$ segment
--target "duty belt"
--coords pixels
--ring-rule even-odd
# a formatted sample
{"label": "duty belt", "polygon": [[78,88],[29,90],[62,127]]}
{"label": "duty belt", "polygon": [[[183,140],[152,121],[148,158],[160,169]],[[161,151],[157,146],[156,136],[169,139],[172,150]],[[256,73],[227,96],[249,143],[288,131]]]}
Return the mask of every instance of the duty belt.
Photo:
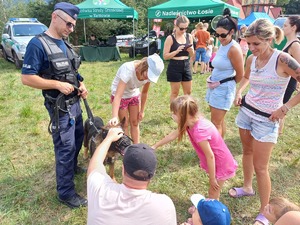
{"label": "duty belt", "polygon": [[73,126],[74,119],[75,119],[73,115],[71,114],[70,109],[72,105],[76,103],[79,99],[80,97],[77,95],[67,99],[64,98],[68,97],[62,93],[61,93],[55,98],[54,98],[46,94],[45,96],[46,100],[50,101],[52,103],[53,109],[53,115],[50,119],[50,121],[48,127],[48,131],[51,135],[52,133],[52,129],[50,128],[53,123],[53,119],[55,122],[55,132],[58,132],[59,128],[60,128],[59,123],[59,119],[60,113],[66,114],[64,113],[69,113],[70,117],[70,122]]}
{"label": "duty belt", "polygon": [[66,105],[72,105],[76,103],[79,99],[80,98],[77,94],[76,96],[70,98],[66,100],[65,99]]}

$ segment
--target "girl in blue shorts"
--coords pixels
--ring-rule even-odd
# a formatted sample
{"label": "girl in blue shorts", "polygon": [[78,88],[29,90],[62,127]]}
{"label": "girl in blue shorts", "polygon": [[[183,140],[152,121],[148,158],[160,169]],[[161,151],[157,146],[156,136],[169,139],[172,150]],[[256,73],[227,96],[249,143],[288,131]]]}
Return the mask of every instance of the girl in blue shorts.
{"label": "girl in blue shorts", "polygon": [[[244,183],[242,187],[236,187],[229,190],[229,195],[236,198],[246,196],[251,196],[255,194],[252,184],[253,175],[255,172],[260,200],[260,207],[258,215],[255,219],[256,224],[266,225],[270,223],[263,214],[265,207],[269,202],[271,191],[271,182],[268,169],[272,151],[277,141],[278,135],[279,120],[283,118],[291,108],[300,102],[300,95],[299,93],[289,100],[287,103],[283,104],[283,98],[288,83],[291,76],[300,81],[300,75],[299,77],[300,64],[287,53],[282,52],[272,48],[273,39],[278,44],[283,38],[283,32],[279,27],[275,26],[267,19],[258,19],[250,25],[244,35],[252,53],[246,60],[245,74],[236,93],[235,104],[241,106],[238,114],[236,120],[238,126],[243,149],[243,161]],[[246,88],[249,83],[249,89],[245,97],[242,97],[242,93]]]}
{"label": "girl in blue shorts", "polygon": [[[243,75],[243,58],[241,49],[238,43],[232,38],[237,29],[236,21],[231,18],[229,9],[224,9],[224,17],[218,21],[216,28],[215,36],[221,44],[217,53],[212,62],[214,69],[208,81],[208,87],[206,95],[206,100],[210,106],[211,116],[211,122],[215,125],[222,136],[224,138],[226,130],[224,118],[225,119],[226,112],[230,109],[234,99],[236,87],[236,83],[240,81]],[[218,83],[218,82],[222,83],[218,86],[209,84],[213,83]]]}

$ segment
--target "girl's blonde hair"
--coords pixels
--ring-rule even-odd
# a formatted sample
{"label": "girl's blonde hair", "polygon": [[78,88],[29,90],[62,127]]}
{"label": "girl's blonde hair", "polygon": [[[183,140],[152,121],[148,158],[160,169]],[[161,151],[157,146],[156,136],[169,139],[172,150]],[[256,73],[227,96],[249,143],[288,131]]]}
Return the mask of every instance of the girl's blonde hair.
{"label": "girl's blonde hair", "polygon": [[185,134],[187,127],[187,120],[189,115],[192,118],[196,117],[198,113],[198,106],[196,101],[192,97],[188,95],[186,95],[178,97],[171,102],[170,109],[174,114],[178,115],[178,121],[179,119],[178,128],[179,132],[178,141],[180,142]]}
{"label": "girl's blonde hair", "polygon": [[138,64],[137,68],[140,73],[140,75],[146,71],[148,70],[148,66],[147,57],[145,57],[141,59]]}
{"label": "girl's blonde hair", "polygon": [[280,44],[284,37],[284,35],[283,30],[282,30],[277,26],[273,25],[268,19],[257,19],[250,25],[244,34],[244,37],[246,37],[256,36],[260,39],[264,40],[269,39],[274,39],[276,44]]}
{"label": "girl's blonde hair", "polygon": [[273,209],[276,221],[283,215],[287,212],[290,211],[300,211],[300,207],[291,202],[287,199],[282,197],[277,197],[270,200],[269,203],[272,207]]}

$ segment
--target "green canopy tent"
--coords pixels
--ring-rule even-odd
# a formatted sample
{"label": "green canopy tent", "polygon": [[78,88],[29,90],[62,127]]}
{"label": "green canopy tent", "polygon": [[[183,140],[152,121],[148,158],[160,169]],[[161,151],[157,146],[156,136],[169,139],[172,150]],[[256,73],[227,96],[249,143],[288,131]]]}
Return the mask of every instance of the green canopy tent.
{"label": "green canopy tent", "polygon": [[[131,7],[126,6],[125,4],[118,0],[87,0],[77,5],[80,9],[80,14],[79,12],[78,18],[83,19],[91,18],[108,19],[132,19],[133,25],[133,35],[134,33],[134,20],[138,20],[138,13]],[[85,41],[86,43],[86,38],[85,19],[84,21],[84,29]]]}
{"label": "green canopy tent", "polygon": [[220,0],[184,0],[186,1],[180,0],[171,0],[159,5],[148,8],[148,19],[175,19],[178,14],[183,15],[189,18],[213,17],[218,15],[222,15],[225,8],[229,8],[231,11],[231,16],[237,18],[238,18],[239,14],[239,8],[235,7]]}
{"label": "green canopy tent", "polygon": [[[179,15],[184,15],[189,18],[201,18],[205,17],[212,18],[219,15],[222,15],[225,8],[229,8],[231,11],[231,16],[238,19],[239,15],[240,9],[224,2],[220,0],[170,0],[170,1],[148,8],[148,32],[149,28],[150,19],[175,19]],[[148,51],[149,54],[149,48]]]}

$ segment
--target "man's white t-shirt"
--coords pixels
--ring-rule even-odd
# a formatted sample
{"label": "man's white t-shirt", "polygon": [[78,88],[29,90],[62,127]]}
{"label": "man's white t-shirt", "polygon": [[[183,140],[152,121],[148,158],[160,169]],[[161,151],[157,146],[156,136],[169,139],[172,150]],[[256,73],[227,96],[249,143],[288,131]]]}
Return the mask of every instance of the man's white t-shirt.
{"label": "man's white t-shirt", "polygon": [[118,224],[125,225],[176,225],[177,223],[175,206],[172,200],[167,195],[154,193],[148,190],[140,190],[127,188],[124,184],[119,184],[113,181],[107,174],[104,166],[102,164],[88,176],[87,185],[88,207],[88,214],[87,225],[114,225]]}
{"label": "man's white t-shirt", "polygon": [[126,87],[123,94],[122,98],[130,98],[141,95],[140,94],[140,90],[138,89],[146,83],[151,81],[148,80],[140,81],[137,78],[134,63],[134,61],[130,61],[132,62],[127,62],[121,65],[121,66],[118,70],[116,75],[112,83],[111,88],[111,93],[114,97],[116,92],[118,85],[121,79],[125,84],[126,82]]}

